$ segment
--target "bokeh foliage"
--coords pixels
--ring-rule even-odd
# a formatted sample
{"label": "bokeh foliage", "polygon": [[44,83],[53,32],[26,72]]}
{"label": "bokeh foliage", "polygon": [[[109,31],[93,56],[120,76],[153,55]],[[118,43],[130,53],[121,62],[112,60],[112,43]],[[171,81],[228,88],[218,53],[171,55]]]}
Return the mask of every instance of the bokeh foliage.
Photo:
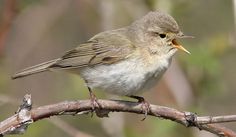
{"label": "bokeh foliage", "polygon": [[[181,28],[186,34],[195,36],[195,38],[181,40],[182,45],[191,51],[192,55],[187,55],[181,52],[176,55],[178,61],[192,88],[194,96],[194,102],[187,108],[182,108],[175,102],[174,97],[170,97],[166,95],[161,95],[156,92],[146,93],[143,95],[154,104],[160,104],[164,102],[168,105],[181,109],[195,111],[203,115],[217,115],[222,114],[235,113],[235,94],[236,66],[235,41],[233,17],[233,6],[231,0],[200,0],[196,1],[180,0],[132,0],[128,1],[104,0],[99,1],[93,0],[70,0],[66,1],[60,0],[20,0],[16,2],[17,6],[17,15],[13,20],[3,48],[1,48],[0,69],[0,95],[8,96],[14,100],[7,102],[2,101],[0,119],[2,120],[14,113],[20,103],[20,99],[27,93],[31,93],[34,101],[34,105],[44,105],[65,100],[88,99],[88,93],[85,85],[82,79],[72,74],[56,73],[46,73],[15,81],[10,80],[11,74],[18,70],[27,66],[58,57],[68,50],[87,40],[95,34],[107,28],[117,28],[128,24],[135,19],[143,15],[148,11],[156,9],[161,1],[169,2],[170,10],[170,14],[174,16],[178,22]],[[170,137],[197,136],[195,132],[171,121],[161,120],[151,117],[141,123],[142,116],[138,116],[130,114],[125,114],[124,119],[123,132],[119,136],[136,137],[144,136],[153,137],[159,136],[164,137]],[[102,137],[110,136],[102,125],[103,121],[95,116],[91,118],[90,115],[68,116],[59,117],[77,129],[91,134],[95,136]],[[30,126],[24,137],[54,136],[59,137],[70,136],[47,120],[42,120]],[[0,1],[0,21],[2,21],[4,12],[4,5],[6,0]],[[99,91],[95,94],[100,98],[110,98],[102,92]],[[166,87],[161,89],[171,94],[163,81],[158,87]],[[230,125],[232,129],[236,129],[236,125]],[[158,95],[159,99],[154,98]]]}

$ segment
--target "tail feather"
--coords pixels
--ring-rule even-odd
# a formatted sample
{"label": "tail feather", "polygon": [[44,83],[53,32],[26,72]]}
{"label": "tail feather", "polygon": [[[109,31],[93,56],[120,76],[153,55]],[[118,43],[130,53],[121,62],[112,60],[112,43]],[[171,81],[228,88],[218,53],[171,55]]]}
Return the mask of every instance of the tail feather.
{"label": "tail feather", "polygon": [[58,60],[59,59],[54,59],[56,60],[53,60],[39,64],[28,68],[22,70],[18,72],[12,76],[12,79],[15,79],[23,77],[34,74],[42,72],[47,71],[51,65],[55,64]]}

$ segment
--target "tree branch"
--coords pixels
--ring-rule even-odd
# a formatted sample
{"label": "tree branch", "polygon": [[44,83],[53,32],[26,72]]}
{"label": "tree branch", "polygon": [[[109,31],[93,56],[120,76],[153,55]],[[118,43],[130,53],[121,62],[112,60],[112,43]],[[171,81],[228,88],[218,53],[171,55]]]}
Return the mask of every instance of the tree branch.
{"label": "tree branch", "polygon": [[[25,132],[29,124],[41,119],[47,118],[51,116],[64,115],[71,115],[82,114],[86,113],[93,112],[92,107],[90,100],[68,101],[58,103],[50,105],[43,106],[36,108],[32,109],[32,103],[30,95],[25,95],[23,102],[16,114],[1,122],[0,125],[0,133],[2,136],[6,134],[19,134]],[[205,130],[221,137],[236,137],[236,133],[231,130],[224,127],[218,125],[213,123],[236,122],[236,115],[220,116],[212,117],[208,116],[200,117],[193,113],[189,112],[185,112],[179,111],[175,109],[162,106],[154,105],[150,105],[150,110],[148,113],[148,115],[171,120],[181,124],[187,127],[196,127],[201,130]],[[116,100],[106,100],[98,99],[99,108],[95,108],[96,115],[100,117],[107,117],[109,112],[126,112],[139,114],[143,114],[142,107],[140,103],[126,101]]]}

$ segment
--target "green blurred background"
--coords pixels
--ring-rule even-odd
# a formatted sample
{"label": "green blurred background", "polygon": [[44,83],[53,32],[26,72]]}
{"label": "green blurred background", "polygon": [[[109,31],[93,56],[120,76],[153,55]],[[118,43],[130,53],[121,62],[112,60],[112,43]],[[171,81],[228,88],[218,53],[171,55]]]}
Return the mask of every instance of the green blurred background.
{"label": "green blurred background", "polygon": [[[170,68],[156,87],[151,92],[147,92],[142,95],[151,103],[168,106],[183,110],[195,112],[200,115],[218,115],[235,114],[236,96],[236,68],[235,17],[233,0],[197,0],[193,1],[185,0],[0,0],[0,110],[0,121],[13,114],[17,109],[24,95],[29,92],[32,95],[34,106],[46,105],[66,100],[88,99],[88,92],[82,80],[77,76],[71,74],[61,73],[44,73],[13,81],[10,78],[13,73],[23,68],[52,59],[59,57],[66,51],[84,42],[97,33],[106,30],[113,29],[125,26],[144,15],[149,11],[157,9],[170,13],[174,17],[185,34],[195,36],[195,39],[186,39],[180,41],[192,54],[188,55],[182,52],[178,52]],[[144,121],[140,121],[144,115],[127,114],[121,113],[111,113],[109,118],[100,119],[95,116],[91,118],[90,115],[68,116],[52,117],[52,118],[39,121],[31,125],[23,137],[40,137],[44,136],[59,137],[86,137],[78,133],[83,132],[95,137],[140,137],[144,136],[151,137],[215,137],[212,134],[192,128],[186,128],[180,125],[170,121],[149,117]],[[94,93],[100,98],[118,98],[98,91]],[[224,125],[236,131],[236,123]]]}

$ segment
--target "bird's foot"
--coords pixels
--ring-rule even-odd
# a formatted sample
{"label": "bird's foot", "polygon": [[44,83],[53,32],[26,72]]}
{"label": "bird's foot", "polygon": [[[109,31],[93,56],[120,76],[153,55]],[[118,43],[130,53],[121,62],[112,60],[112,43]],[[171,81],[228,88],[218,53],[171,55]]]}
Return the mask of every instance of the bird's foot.
{"label": "bird's foot", "polygon": [[144,118],[141,120],[144,121],[146,119],[147,115],[150,110],[150,103],[146,101],[143,97],[137,96],[132,96],[134,95],[128,97],[130,97],[138,100],[139,103],[141,103],[142,110],[144,114]]}
{"label": "bird's foot", "polygon": [[95,108],[99,108],[99,104],[97,99],[95,95],[92,91],[89,92],[90,96],[90,99],[92,107],[93,112],[95,109]]}

